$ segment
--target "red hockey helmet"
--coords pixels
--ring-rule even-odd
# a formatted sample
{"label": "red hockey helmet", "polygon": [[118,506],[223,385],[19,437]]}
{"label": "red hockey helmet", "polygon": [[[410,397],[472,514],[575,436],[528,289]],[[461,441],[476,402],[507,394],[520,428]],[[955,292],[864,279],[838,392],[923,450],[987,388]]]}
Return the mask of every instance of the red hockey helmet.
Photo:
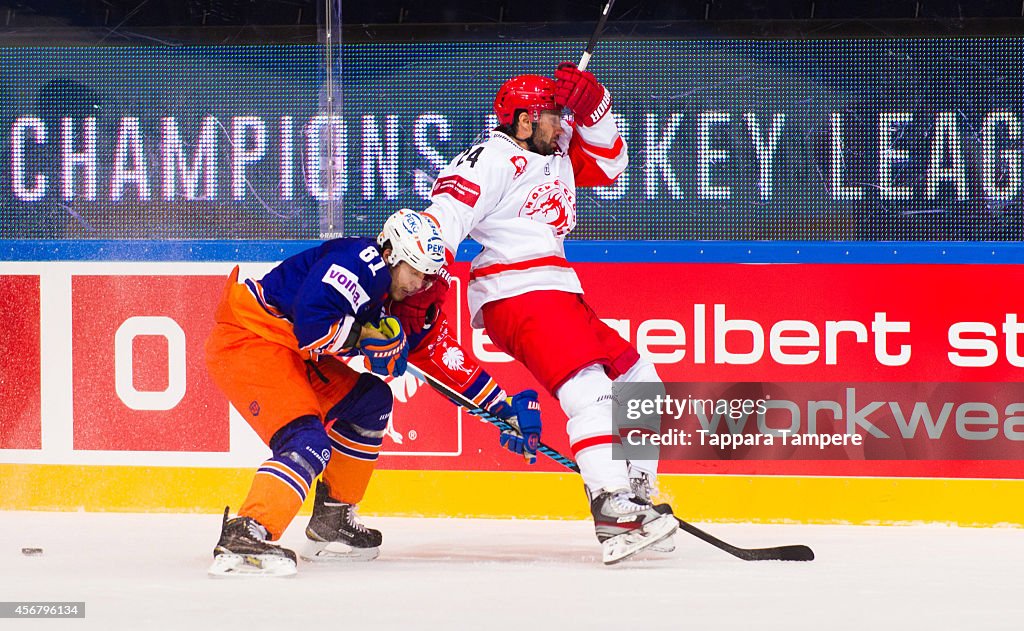
{"label": "red hockey helmet", "polygon": [[529,113],[533,121],[539,120],[540,112],[547,110],[557,111],[561,109],[555,102],[555,81],[547,77],[536,75],[520,75],[510,79],[504,83],[498,91],[493,106],[500,125],[505,126],[513,123],[515,111],[520,109],[525,110]]}

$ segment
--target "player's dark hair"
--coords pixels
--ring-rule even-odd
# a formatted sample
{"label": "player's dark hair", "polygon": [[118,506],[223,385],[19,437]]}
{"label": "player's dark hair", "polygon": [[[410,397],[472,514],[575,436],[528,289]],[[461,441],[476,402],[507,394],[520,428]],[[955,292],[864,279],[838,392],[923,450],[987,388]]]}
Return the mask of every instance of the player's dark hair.
{"label": "player's dark hair", "polygon": [[514,111],[511,124],[505,125],[500,125],[495,129],[507,135],[514,140],[517,140],[516,130],[518,123],[519,115],[522,113],[527,113],[527,110],[523,108],[519,108]]}
{"label": "player's dark hair", "polygon": [[519,108],[514,111],[512,123],[504,126],[500,125],[495,129],[501,132],[518,142],[525,142],[531,152],[539,153],[533,141],[533,133],[536,129],[537,123],[531,120],[531,135],[525,140],[518,139],[516,129],[518,125],[518,121],[520,113],[528,113],[527,109]]}

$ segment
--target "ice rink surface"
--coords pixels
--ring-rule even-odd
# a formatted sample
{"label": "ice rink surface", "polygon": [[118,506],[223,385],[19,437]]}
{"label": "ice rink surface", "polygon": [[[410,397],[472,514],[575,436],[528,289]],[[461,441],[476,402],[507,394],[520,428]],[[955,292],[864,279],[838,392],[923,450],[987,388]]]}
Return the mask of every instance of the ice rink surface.
{"label": "ice rink surface", "polygon": [[[301,563],[298,577],[283,579],[211,579],[205,574],[220,527],[219,515],[0,512],[0,601],[85,601],[85,620],[0,620],[0,629],[181,629],[186,630],[329,629],[544,629],[843,630],[983,630],[1024,628],[1024,530],[955,528],[939,526],[884,527],[702,524],[715,535],[746,548],[805,542],[815,550],[818,559],[810,563],[741,561],[684,533],[676,534],[677,551],[605,568],[600,562],[599,549],[589,522],[374,518],[363,520],[385,533],[381,556],[374,562],[327,566]],[[306,518],[300,515],[282,541],[294,547],[301,542]],[[44,548],[41,556],[23,556],[22,547]]]}

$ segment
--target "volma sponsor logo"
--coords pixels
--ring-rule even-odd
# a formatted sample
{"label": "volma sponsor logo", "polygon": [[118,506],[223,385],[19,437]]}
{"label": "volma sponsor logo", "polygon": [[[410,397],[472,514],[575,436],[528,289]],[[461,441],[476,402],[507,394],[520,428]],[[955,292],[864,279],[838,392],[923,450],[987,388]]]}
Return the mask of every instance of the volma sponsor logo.
{"label": "volma sponsor logo", "polygon": [[361,286],[356,275],[341,266],[334,264],[328,270],[323,278],[323,282],[335,288],[341,295],[347,299],[352,306],[354,311],[358,311],[362,306],[369,302],[369,297],[367,292]]}

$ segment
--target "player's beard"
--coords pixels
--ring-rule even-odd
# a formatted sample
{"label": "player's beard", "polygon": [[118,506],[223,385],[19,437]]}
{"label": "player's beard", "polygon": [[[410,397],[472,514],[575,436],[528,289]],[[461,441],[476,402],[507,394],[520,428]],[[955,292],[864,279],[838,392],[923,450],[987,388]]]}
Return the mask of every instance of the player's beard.
{"label": "player's beard", "polygon": [[532,152],[545,156],[551,155],[555,153],[557,145],[553,138],[549,139],[545,141],[539,138],[539,127],[534,123],[533,132],[527,143]]}

